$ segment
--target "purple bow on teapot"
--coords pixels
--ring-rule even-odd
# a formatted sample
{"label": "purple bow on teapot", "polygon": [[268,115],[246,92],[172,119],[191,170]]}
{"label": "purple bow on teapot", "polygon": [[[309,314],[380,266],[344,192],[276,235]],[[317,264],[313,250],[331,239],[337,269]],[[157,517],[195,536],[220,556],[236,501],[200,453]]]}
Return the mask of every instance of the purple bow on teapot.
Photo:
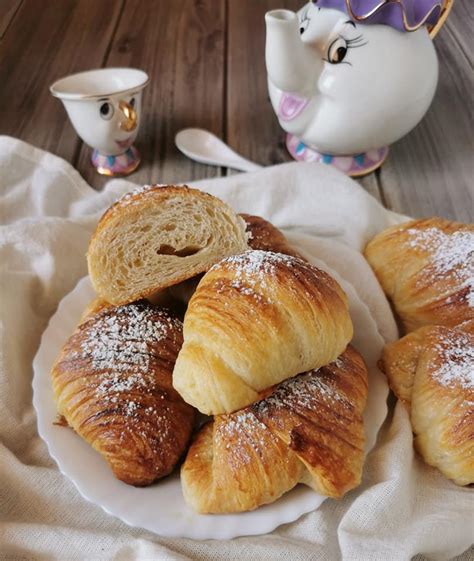
{"label": "purple bow on teapot", "polygon": [[435,26],[443,10],[443,1],[435,0],[312,0],[315,5],[323,8],[332,8],[347,13],[355,22],[370,24],[385,24],[401,31],[414,31],[424,25]]}

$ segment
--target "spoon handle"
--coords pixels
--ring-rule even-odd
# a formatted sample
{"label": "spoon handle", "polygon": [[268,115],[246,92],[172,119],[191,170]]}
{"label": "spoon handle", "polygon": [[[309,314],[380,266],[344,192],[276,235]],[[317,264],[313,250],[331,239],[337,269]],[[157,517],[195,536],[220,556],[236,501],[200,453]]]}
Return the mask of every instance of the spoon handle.
{"label": "spoon handle", "polygon": [[246,172],[251,172],[259,170],[263,168],[263,166],[250,161],[242,157],[239,157],[234,160],[221,163],[217,163],[214,165],[220,165],[234,169]]}

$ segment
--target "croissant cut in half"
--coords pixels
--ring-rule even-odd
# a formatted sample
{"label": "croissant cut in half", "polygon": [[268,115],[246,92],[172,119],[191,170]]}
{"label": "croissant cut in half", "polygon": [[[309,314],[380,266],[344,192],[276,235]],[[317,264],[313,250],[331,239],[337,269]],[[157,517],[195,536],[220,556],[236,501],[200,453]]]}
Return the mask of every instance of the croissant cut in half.
{"label": "croissant cut in half", "polygon": [[102,217],[91,240],[87,254],[89,274],[97,294],[108,302],[116,305],[123,304],[153,295],[158,291],[190,278],[207,270],[224,257],[243,252],[248,248],[244,222],[229,206],[219,199],[201,191],[183,186],[154,186],[142,187],[127,194],[108,209]]}
{"label": "croissant cut in half", "polygon": [[352,337],[353,329],[345,293],[331,276],[302,260],[291,256],[265,251],[252,250],[242,254],[224,259],[204,275],[190,301],[184,320],[184,342],[173,371],[173,384],[184,399],[205,414],[221,414],[236,411],[257,400],[260,392],[296,374],[325,365],[336,359],[344,350]]}
{"label": "croissant cut in half", "polygon": [[362,357],[350,346],[339,358],[328,366],[299,375],[283,382],[268,396],[240,411],[227,415],[217,416],[201,429],[189,450],[181,471],[181,480],[185,499],[196,510],[202,513],[226,513],[247,511],[272,502],[301,482],[309,486],[319,493],[331,497],[339,497],[360,483],[364,457],[364,432],[362,415],[367,398],[367,371]]}
{"label": "croissant cut in half", "polygon": [[415,435],[415,446],[426,462],[437,468],[447,477],[459,485],[466,485],[474,483],[474,322],[466,322],[458,327],[428,326],[414,331],[396,342],[386,345],[382,358],[382,367],[394,392],[406,405],[410,412],[412,428]]}
{"label": "croissant cut in half", "polygon": [[365,255],[408,332],[426,325],[436,325],[455,326],[462,322],[474,319],[474,225],[454,222],[439,218],[412,221],[386,229],[370,241],[365,250]]}
{"label": "croissant cut in half", "polygon": [[132,485],[144,486],[170,473],[185,451],[193,429],[195,412],[172,387],[172,370],[182,342],[182,323],[165,310],[155,308],[144,303],[137,303],[115,308],[99,299],[90,305],[73,335],[69,338],[52,370],[52,380],[58,411],[75,431],[105,458],[117,478]]}

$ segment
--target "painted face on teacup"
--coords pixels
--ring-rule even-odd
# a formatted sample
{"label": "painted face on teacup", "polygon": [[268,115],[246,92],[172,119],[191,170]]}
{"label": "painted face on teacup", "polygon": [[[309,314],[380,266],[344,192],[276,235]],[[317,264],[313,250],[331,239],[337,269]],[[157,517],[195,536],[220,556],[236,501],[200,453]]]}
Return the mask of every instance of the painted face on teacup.
{"label": "painted face on teacup", "polygon": [[427,30],[423,27],[411,33],[402,32],[388,25],[376,24],[367,25],[356,23],[345,12],[330,8],[321,8],[311,2],[301,9],[296,16],[290,12],[280,10],[267,14],[267,35],[266,58],[271,101],[283,129],[301,139],[306,144],[325,154],[358,154],[390,144],[411,130],[421,119],[431,103],[437,83],[438,70],[436,54]]}
{"label": "painted face on teacup", "polygon": [[61,100],[76,131],[82,140],[102,156],[118,156],[131,151],[131,146],[137,135],[140,122],[142,93],[148,82],[148,76],[143,70],[132,68],[110,68],[91,69],[58,79],[49,87],[53,96],[57,97]]}
{"label": "painted face on teacup", "polygon": [[133,143],[137,135],[140,123],[142,91],[138,91],[124,95],[120,94],[93,99],[73,101],[68,101],[67,110],[70,118],[77,132],[84,142],[104,155],[118,155],[124,153]]}

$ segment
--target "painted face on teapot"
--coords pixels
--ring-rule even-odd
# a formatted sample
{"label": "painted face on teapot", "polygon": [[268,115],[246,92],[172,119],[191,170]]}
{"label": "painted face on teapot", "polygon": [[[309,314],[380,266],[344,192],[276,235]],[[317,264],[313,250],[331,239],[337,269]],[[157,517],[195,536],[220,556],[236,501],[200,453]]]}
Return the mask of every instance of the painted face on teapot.
{"label": "painted face on teapot", "polygon": [[436,87],[438,75],[437,57],[431,40],[425,26],[408,33],[386,24],[359,24],[344,11],[319,6],[311,1],[296,14],[286,10],[275,10],[266,15],[267,30],[266,57],[270,98],[282,128],[319,152],[336,155],[359,154],[391,144],[411,130],[422,118],[431,103]]}

